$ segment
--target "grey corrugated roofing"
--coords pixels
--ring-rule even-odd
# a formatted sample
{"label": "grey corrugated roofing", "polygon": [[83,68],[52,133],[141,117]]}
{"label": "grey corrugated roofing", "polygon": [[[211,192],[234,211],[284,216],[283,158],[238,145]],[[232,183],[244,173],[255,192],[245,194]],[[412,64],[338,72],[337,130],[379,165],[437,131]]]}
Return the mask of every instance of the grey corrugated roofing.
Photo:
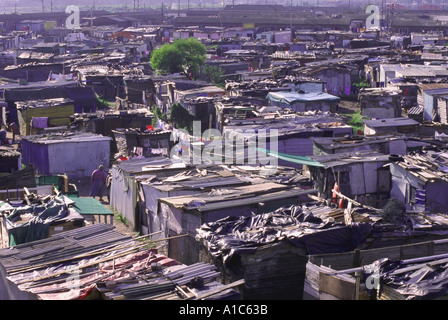
{"label": "grey corrugated roofing", "polygon": [[43,144],[47,144],[68,143],[73,142],[77,143],[80,142],[103,141],[111,141],[112,139],[111,137],[103,136],[99,134],[87,133],[49,133],[51,134],[34,135],[22,137],[23,140],[26,140],[32,143]]}
{"label": "grey corrugated roofing", "polygon": [[303,102],[324,101],[329,101],[336,102],[341,100],[339,97],[322,92],[314,92],[302,93],[288,91],[288,92],[269,92],[266,98],[269,100],[290,104],[296,102]]}
{"label": "grey corrugated roofing", "polygon": [[168,158],[164,157],[151,157],[153,158],[148,158],[128,160],[123,161],[118,164],[115,165],[117,168],[128,173],[133,173],[144,172],[143,167],[146,166],[169,166],[172,164],[172,160]]}
{"label": "grey corrugated roofing", "polygon": [[440,88],[428,89],[424,90],[424,93],[430,95],[443,95],[448,94],[448,87],[444,87]]}
{"label": "grey corrugated roofing", "polygon": [[378,128],[379,127],[400,126],[418,125],[420,123],[412,119],[410,119],[406,117],[400,117],[398,118],[379,119],[377,120],[367,120],[363,121],[366,125],[370,127],[374,127]]}
{"label": "grey corrugated roofing", "polygon": [[222,209],[226,208],[235,207],[245,206],[253,204],[262,203],[268,201],[286,199],[308,194],[317,193],[317,190],[313,189],[309,189],[305,190],[304,189],[292,188],[294,189],[283,190],[279,192],[275,192],[246,198],[235,199],[224,201],[203,204],[199,206],[187,206],[183,209],[188,210],[195,210],[203,212]]}
{"label": "grey corrugated roofing", "polygon": [[411,108],[406,112],[410,115],[417,115],[423,113],[424,108],[421,106],[415,106]]}
{"label": "grey corrugated roofing", "polygon": [[311,140],[317,144],[321,145],[328,149],[336,149],[354,147],[379,143],[382,143],[394,140],[402,140],[406,138],[402,137],[398,137],[393,135],[388,135],[386,136],[366,136],[359,138],[330,137],[312,137]]}
{"label": "grey corrugated roofing", "polygon": [[248,182],[245,182],[238,178],[238,177],[233,176],[231,177],[223,177],[213,178],[199,179],[195,179],[191,181],[189,180],[178,182],[179,185],[193,189],[215,187],[221,187],[233,185],[237,185],[248,184]]}
{"label": "grey corrugated roofing", "polygon": [[389,161],[389,156],[375,151],[368,152],[361,152],[341,154],[335,154],[316,156],[309,156],[310,158],[323,164],[328,168],[346,165],[351,163],[360,162],[364,162]]}

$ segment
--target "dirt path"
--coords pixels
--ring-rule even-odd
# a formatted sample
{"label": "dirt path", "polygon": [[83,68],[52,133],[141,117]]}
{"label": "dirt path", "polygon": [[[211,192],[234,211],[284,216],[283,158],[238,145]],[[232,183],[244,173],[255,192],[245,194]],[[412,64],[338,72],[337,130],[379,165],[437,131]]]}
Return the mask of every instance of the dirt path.
{"label": "dirt path", "polygon": [[339,108],[338,113],[341,114],[350,114],[360,110],[359,102],[358,101],[342,100],[341,100],[339,104]]}
{"label": "dirt path", "polygon": [[[89,177],[85,177],[80,179],[72,180],[69,179],[69,183],[75,184],[77,188],[80,197],[88,197],[90,192],[91,183]],[[130,227],[126,225],[117,213],[114,214],[113,224],[117,229],[119,231],[124,234],[134,236],[139,234]],[[111,211],[115,212],[110,205],[108,201],[103,201],[102,204]]]}

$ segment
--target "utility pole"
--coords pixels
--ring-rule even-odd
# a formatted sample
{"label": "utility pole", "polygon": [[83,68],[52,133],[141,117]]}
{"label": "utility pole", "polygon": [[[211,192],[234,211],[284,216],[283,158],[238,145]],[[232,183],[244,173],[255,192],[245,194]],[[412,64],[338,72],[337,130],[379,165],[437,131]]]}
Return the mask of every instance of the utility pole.
{"label": "utility pole", "polygon": [[291,0],[290,13],[290,28],[292,34],[292,14],[293,4],[293,0]]}
{"label": "utility pole", "polygon": [[163,25],[164,17],[164,11],[163,13],[164,8],[164,4],[162,2],[161,11],[161,21]]}
{"label": "utility pole", "polygon": [[44,7],[44,0],[41,0],[42,6],[42,12],[45,12]]}

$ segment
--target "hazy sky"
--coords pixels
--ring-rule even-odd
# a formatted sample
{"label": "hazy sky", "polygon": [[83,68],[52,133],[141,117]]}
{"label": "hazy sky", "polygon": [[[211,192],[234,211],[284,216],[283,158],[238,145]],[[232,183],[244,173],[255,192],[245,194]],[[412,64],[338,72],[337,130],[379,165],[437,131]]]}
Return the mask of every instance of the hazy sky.
{"label": "hazy sky", "polygon": [[[54,11],[64,11],[68,5],[77,5],[84,9],[95,7],[95,9],[102,9],[112,11],[127,8],[132,10],[135,6],[141,10],[145,8],[159,8],[163,2],[165,8],[170,8],[177,9],[179,2],[182,7],[187,7],[187,0],[25,0],[0,0],[2,4],[0,9],[3,13],[24,12],[42,12],[42,10],[47,12]],[[350,3],[352,7],[357,4],[364,5],[368,3],[381,4],[381,0],[288,0],[189,0],[190,8],[219,7],[233,4],[278,4],[288,6],[292,5],[295,6],[303,4],[320,5],[338,5]],[[385,0],[389,3],[400,3],[404,5],[432,3],[438,4],[438,0]]]}

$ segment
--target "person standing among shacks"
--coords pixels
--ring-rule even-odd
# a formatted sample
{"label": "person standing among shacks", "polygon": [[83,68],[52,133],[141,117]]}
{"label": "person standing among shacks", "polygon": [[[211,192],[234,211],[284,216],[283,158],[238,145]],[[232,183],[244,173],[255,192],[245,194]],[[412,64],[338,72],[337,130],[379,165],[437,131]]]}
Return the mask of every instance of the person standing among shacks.
{"label": "person standing among shacks", "polygon": [[90,194],[94,199],[97,195],[98,196],[100,201],[103,201],[103,196],[106,196],[106,185],[107,175],[104,171],[104,166],[100,164],[99,168],[93,171],[91,177],[92,186],[91,189]]}

